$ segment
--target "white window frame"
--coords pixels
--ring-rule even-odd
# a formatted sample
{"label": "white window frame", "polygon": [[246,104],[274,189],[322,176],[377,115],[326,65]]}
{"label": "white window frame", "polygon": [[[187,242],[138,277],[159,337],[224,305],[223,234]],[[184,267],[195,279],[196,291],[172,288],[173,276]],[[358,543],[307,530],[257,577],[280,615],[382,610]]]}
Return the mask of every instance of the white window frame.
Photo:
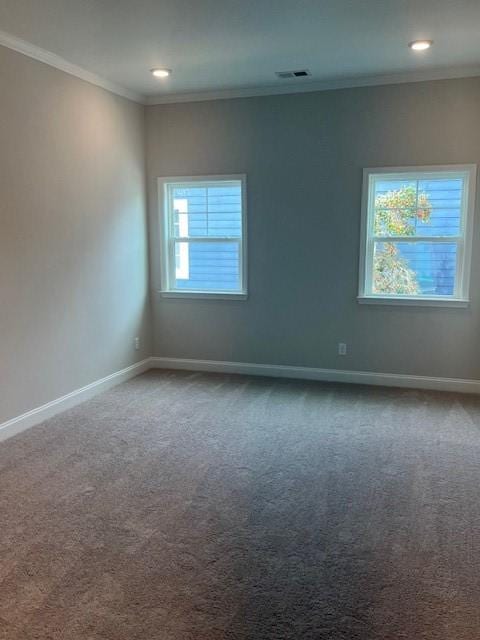
{"label": "white window frame", "polygon": [[[464,165],[445,165],[401,167],[367,168],[363,170],[363,183],[362,204],[358,302],[364,304],[379,304],[468,307],[469,297],[475,202],[477,165],[472,164]],[[374,186],[376,178],[410,180],[438,178],[440,174],[444,178],[464,178],[464,187],[459,236],[438,237],[434,236],[387,237],[373,236],[374,211]],[[457,262],[454,294],[450,296],[413,296],[398,294],[376,294],[372,292],[372,279],[374,241],[401,242],[455,242],[457,246]]]}
{"label": "white window frame", "polygon": [[[158,208],[160,220],[161,246],[161,295],[165,297],[178,298],[194,298],[231,300],[247,298],[247,219],[246,174],[233,174],[226,175],[161,177],[157,179],[158,187]],[[175,187],[182,187],[197,186],[201,184],[213,184],[218,185],[233,181],[241,183],[241,195],[242,211],[241,220],[242,230],[240,238],[227,236],[196,237],[175,237],[171,230],[173,222],[168,204],[168,190]],[[191,290],[175,288],[175,240],[185,242],[228,242],[237,241],[239,245],[239,270],[240,278],[239,289],[231,291],[197,290]]]}

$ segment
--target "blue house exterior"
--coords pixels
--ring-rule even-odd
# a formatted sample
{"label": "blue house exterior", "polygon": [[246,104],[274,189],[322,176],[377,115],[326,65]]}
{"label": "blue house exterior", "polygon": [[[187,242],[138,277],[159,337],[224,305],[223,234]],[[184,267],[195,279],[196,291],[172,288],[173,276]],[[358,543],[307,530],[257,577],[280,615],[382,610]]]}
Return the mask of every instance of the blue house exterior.
{"label": "blue house exterior", "polygon": [[[176,188],[174,194],[174,205],[179,217],[178,227],[185,223],[183,235],[187,233],[189,238],[194,239],[176,250],[177,266],[176,288],[188,290],[234,291],[239,289],[241,261],[240,253],[242,230],[242,200],[241,183],[230,185],[220,186]],[[195,243],[195,238],[201,239]],[[187,219],[182,221],[182,216]]]}
{"label": "blue house exterior", "polygon": [[[234,291],[239,289],[241,262],[240,244],[242,228],[242,203],[241,184],[223,186],[196,186],[174,189],[174,203],[178,236],[186,236],[191,240],[187,243],[177,242],[176,247],[177,268],[175,285],[177,289],[191,290]],[[436,238],[431,242],[391,242],[397,247],[399,255],[415,273],[421,295],[452,295],[454,291],[457,251],[457,244],[448,239],[459,234],[460,230],[463,184],[461,179],[433,179],[415,181],[385,180],[376,183],[376,195],[384,194],[411,185],[427,195],[432,208],[429,222],[415,221],[415,236]],[[322,259],[319,255],[319,268]],[[323,215],[319,208],[318,215]]]}
{"label": "blue house exterior", "polygon": [[431,237],[436,239],[430,242],[392,242],[398,250],[399,257],[403,258],[409,268],[415,272],[421,295],[453,295],[454,291],[457,256],[457,244],[448,239],[460,235],[463,183],[462,179],[432,179],[430,180],[409,181],[390,180],[378,181],[376,187],[376,195],[384,194],[402,187],[413,185],[417,187],[419,193],[426,194],[432,208],[429,222],[415,221],[415,236],[420,236],[426,239]]}

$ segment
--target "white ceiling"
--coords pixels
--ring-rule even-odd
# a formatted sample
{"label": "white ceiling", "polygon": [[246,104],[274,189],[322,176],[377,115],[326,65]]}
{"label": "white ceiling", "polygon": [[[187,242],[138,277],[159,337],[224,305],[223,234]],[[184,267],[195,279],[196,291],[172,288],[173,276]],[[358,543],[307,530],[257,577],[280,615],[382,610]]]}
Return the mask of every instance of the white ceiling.
{"label": "white ceiling", "polygon": [[[402,74],[398,78],[480,74],[480,0],[0,0],[0,29],[138,94],[150,97],[149,101],[170,100],[179,94],[192,94],[244,90],[254,93],[259,88],[270,87],[272,92],[290,90],[291,85],[301,90],[319,83],[361,84],[362,78],[387,74]],[[274,71],[307,68],[312,72],[312,78],[292,81],[278,80]],[[435,43],[431,50],[422,54],[415,54],[407,48],[407,42],[418,38],[434,39]],[[155,80],[148,71],[153,67],[169,67],[174,74],[166,81]]]}

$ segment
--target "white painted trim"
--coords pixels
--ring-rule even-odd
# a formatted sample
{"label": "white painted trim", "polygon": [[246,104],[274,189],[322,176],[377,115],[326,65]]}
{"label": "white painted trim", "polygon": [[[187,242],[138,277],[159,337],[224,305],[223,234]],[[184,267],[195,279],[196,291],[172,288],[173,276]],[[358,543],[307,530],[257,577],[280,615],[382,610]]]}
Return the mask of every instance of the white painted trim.
{"label": "white painted trim", "polygon": [[192,92],[151,95],[147,96],[130,90],[69,61],[58,55],[0,29],[0,45],[18,52],[70,74],[97,86],[141,104],[155,105],[260,96],[294,94],[328,90],[372,86],[399,84],[413,82],[473,77],[480,76],[480,65],[469,65],[409,71],[396,73],[356,76],[316,81],[314,80],[290,82],[279,82],[279,84]]}
{"label": "white painted trim", "polygon": [[329,90],[371,86],[389,85],[437,80],[463,78],[480,76],[480,65],[468,65],[452,67],[409,71],[390,74],[368,75],[317,81],[313,80],[289,82],[281,81],[277,84],[257,87],[245,87],[241,88],[155,95],[146,96],[146,105],[156,105],[203,101],[275,95],[295,94]]}
{"label": "white painted trim", "polygon": [[183,299],[192,299],[215,300],[248,300],[248,293],[241,293],[215,292],[211,291],[207,292],[192,291],[188,290],[176,291],[166,291],[158,290],[157,293],[159,293],[162,298]]}
{"label": "white painted trim", "polygon": [[115,386],[151,369],[166,369],[224,373],[333,382],[419,389],[477,394],[480,394],[480,380],[434,377],[318,368],[309,367],[236,362],[160,357],[152,357],[143,360],[12,419],[0,424],[0,442],[24,431]]}
{"label": "white painted trim", "polygon": [[0,45],[15,51],[67,73],[106,90],[110,92],[121,96],[138,103],[145,104],[146,100],[145,96],[129,90],[98,75],[70,62],[54,53],[37,46],[4,31],[0,30]]}
{"label": "white painted trim", "polygon": [[152,357],[151,362],[151,368],[228,373],[250,375],[314,380],[321,381],[383,386],[408,388],[480,394],[480,380],[432,377],[400,374],[342,370],[317,368],[297,366],[275,365],[220,361],[172,358],[164,357]]}
{"label": "white painted trim", "polygon": [[[248,260],[247,239],[248,235],[247,224],[247,174],[229,174],[227,175],[213,175],[162,177],[157,177],[157,211],[159,224],[161,252],[162,257],[160,275],[161,287],[160,294],[165,297],[177,298],[230,299],[248,299]],[[174,289],[174,260],[173,249],[171,245],[173,238],[171,214],[168,195],[171,187],[178,186],[186,187],[195,186],[199,183],[206,184],[210,183],[215,184],[222,182],[241,182],[242,212],[242,232],[240,238],[222,237],[197,237],[175,238],[188,242],[228,242],[237,241],[239,245],[240,267],[241,281],[239,290],[231,291],[198,291]]]}
{"label": "white painted trim", "polygon": [[[359,255],[359,280],[357,301],[362,304],[396,304],[426,306],[467,307],[469,302],[469,291],[476,196],[477,166],[473,164],[413,166],[369,168],[363,169],[360,248]],[[461,216],[461,227],[459,236],[410,236],[392,237],[375,235],[373,230],[375,181],[381,176],[393,180],[409,180],[447,178],[462,178],[464,187]],[[372,291],[374,242],[406,242],[410,243],[427,242],[455,243],[457,248],[457,261],[455,279],[455,289],[452,296],[429,296],[377,295]]]}
{"label": "white painted trim", "polygon": [[94,382],[14,418],[7,421],[0,425],[0,442],[42,422],[61,412],[73,407],[78,404],[116,385],[126,381],[146,371],[151,368],[151,359],[148,358],[143,360]]}
{"label": "white painted trim", "polygon": [[439,307],[464,308],[468,308],[470,303],[469,299],[446,298],[436,297],[422,297],[400,296],[363,295],[357,297],[358,304],[385,305],[416,306]]}

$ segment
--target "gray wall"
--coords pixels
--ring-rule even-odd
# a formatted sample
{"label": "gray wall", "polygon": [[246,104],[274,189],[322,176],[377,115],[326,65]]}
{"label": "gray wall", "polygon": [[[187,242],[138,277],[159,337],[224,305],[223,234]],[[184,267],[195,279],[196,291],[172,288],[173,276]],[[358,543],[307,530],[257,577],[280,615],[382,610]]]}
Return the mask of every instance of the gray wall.
{"label": "gray wall", "polygon": [[[146,236],[144,152],[144,108],[87,83],[7,49],[0,47],[0,322],[0,423],[129,365],[150,354],[148,283]],[[134,337],[139,335],[143,346],[141,351],[134,351]]]}
{"label": "gray wall", "polygon": [[[147,160],[152,231],[152,257],[154,332],[154,355],[294,365],[480,379],[480,224],[476,223],[470,308],[464,309],[359,305],[356,301],[357,289],[362,167],[462,163],[480,163],[480,78],[279,96],[147,107]],[[247,173],[248,181],[249,300],[243,301],[162,299],[156,291],[160,287],[156,190],[156,176]],[[348,342],[348,356],[337,357],[337,342]]]}

